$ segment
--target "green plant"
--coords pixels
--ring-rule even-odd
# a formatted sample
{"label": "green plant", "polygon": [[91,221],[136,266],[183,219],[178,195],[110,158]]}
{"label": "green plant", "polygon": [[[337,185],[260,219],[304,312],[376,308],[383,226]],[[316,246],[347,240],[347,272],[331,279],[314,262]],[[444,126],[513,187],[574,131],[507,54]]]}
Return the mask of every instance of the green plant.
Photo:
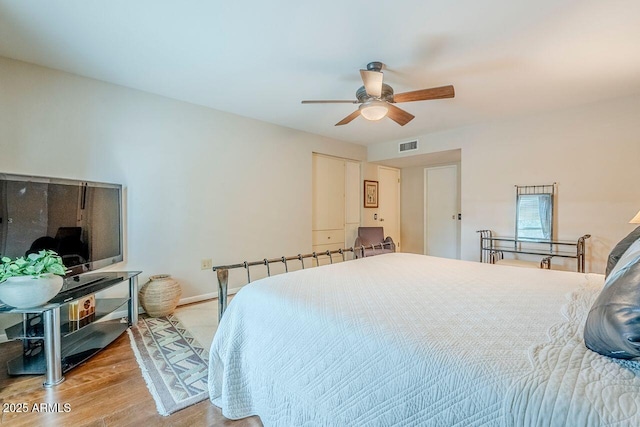
{"label": "green plant", "polygon": [[10,277],[19,276],[31,276],[37,278],[46,273],[52,273],[56,275],[64,276],[66,270],[61,258],[55,251],[49,250],[43,250],[36,253],[29,254],[25,257],[20,257],[13,260],[8,257],[4,257],[0,258],[0,283]]}

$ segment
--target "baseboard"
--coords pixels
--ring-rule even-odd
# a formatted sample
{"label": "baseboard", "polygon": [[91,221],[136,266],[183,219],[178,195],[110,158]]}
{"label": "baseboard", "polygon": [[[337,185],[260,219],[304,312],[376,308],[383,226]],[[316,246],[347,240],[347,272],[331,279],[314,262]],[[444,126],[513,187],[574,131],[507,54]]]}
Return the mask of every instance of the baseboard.
{"label": "baseboard", "polygon": [[104,320],[111,320],[121,318],[128,318],[129,315],[127,307],[124,310],[120,310],[110,313],[102,318],[101,317],[101,321]]}
{"label": "baseboard", "polygon": [[[190,297],[180,299],[177,306],[183,305],[206,301],[216,299],[218,298],[218,292],[213,292]],[[228,295],[232,295],[238,292],[242,288],[240,287],[236,288],[228,289]]]}

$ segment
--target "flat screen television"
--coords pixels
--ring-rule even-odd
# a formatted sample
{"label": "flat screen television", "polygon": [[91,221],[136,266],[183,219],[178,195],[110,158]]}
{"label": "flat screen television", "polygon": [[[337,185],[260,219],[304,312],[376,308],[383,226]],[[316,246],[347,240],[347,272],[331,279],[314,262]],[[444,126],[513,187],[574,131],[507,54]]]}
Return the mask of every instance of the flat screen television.
{"label": "flat screen television", "polygon": [[122,185],[64,179],[4,174],[0,174],[0,255],[14,258],[44,249],[54,250],[60,255],[67,270],[67,278],[123,261]]}

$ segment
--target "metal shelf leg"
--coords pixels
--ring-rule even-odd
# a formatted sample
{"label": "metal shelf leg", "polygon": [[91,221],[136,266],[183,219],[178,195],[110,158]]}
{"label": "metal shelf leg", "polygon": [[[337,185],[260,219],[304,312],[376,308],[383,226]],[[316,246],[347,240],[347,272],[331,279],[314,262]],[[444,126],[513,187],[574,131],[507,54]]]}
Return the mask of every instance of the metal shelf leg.
{"label": "metal shelf leg", "polygon": [[129,326],[136,326],[138,322],[138,304],[139,306],[138,297],[138,279],[137,275],[129,278],[129,292],[130,296],[129,305]]}
{"label": "metal shelf leg", "polygon": [[45,341],[44,339],[45,351],[46,371],[45,378],[44,387],[52,387],[64,381],[64,376],[62,375],[61,354],[61,342],[60,319],[60,307],[45,311],[43,315],[45,334]]}

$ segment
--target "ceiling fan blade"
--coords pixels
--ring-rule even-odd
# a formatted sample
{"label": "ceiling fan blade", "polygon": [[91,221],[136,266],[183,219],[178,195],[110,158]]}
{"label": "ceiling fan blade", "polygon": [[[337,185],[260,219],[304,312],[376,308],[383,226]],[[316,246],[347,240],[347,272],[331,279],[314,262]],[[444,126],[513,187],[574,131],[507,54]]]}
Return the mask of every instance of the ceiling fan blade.
{"label": "ceiling fan blade", "polygon": [[445,86],[439,87],[394,94],[394,102],[398,103],[402,102],[406,102],[439,99],[452,98],[455,96],[454,87],[451,85]]}
{"label": "ceiling fan blade", "polygon": [[344,103],[355,104],[359,102],[356,100],[304,100],[300,102],[303,104],[315,104],[334,103]]}
{"label": "ceiling fan blade", "polygon": [[388,110],[387,117],[393,120],[400,125],[403,126],[413,119],[415,116],[401,109],[390,103],[388,103]]}
{"label": "ceiling fan blade", "polygon": [[335,126],[339,126],[344,125],[349,123],[360,115],[360,110],[356,110],[348,116],[343,119],[339,122],[335,124]]}
{"label": "ceiling fan blade", "polygon": [[382,89],[383,73],[379,71],[375,71],[363,70],[361,68],[360,72],[366,91],[368,95],[373,97],[380,98],[382,94]]}

